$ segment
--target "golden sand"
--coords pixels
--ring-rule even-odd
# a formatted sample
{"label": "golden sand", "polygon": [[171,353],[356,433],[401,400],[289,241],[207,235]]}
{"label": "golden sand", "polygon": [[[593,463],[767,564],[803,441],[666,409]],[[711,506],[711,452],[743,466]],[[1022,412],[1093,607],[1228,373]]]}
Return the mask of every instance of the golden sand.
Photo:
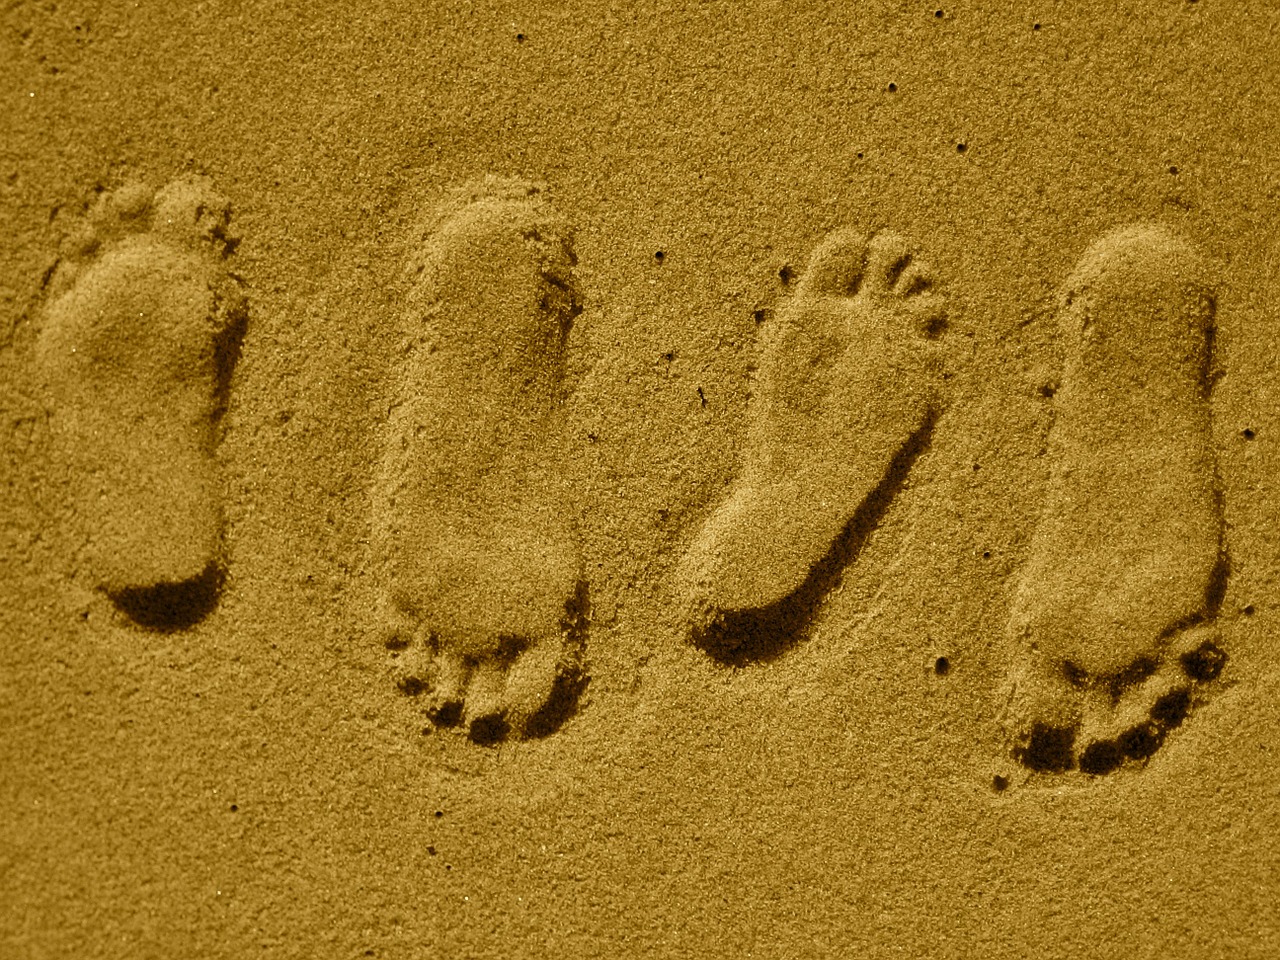
{"label": "golden sand", "polygon": [[1280,353],[1277,349],[1280,19],[1269,0],[1060,4],[636,5],[164,4],[12,3],[0,17],[0,258],[0,957],[1280,957],[1280,681],[1273,624],[1280,548]]}

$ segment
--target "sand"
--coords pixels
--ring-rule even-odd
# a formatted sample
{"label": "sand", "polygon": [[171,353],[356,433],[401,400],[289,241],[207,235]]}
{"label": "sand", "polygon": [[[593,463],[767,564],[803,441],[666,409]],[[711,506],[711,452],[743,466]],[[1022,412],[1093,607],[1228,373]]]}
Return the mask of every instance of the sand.
{"label": "sand", "polygon": [[1280,686],[1275,619],[1280,566],[1280,400],[1276,12],[1268,2],[861,4],[823,10],[773,4],[652,6],[158,4],[12,4],[0,17],[0,225],[0,957],[1273,957],[1280,954]]}

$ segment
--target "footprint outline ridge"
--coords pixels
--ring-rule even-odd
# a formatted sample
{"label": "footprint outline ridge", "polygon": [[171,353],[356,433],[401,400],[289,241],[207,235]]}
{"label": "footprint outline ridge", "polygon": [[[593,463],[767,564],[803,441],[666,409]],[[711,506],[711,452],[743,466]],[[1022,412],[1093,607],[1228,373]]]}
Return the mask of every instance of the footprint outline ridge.
{"label": "footprint outline ridge", "polygon": [[1008,628],[1015,650],[1004,722],[1014,759],[1032,773],[1102,775],[1147,761],[1212,690],[1227,661],[1216,627],[1230,569],[1211,426],[1217,281],[1206,261],[1189,241],[1160,224],[1140,223],[1118,227],[1092,243],[1065,284],[1058,304],[1058,322],[1067,357],[1049,436],[1050,477],[1045,503],[1016,584]]}
{"label": "footprint outline ridge", "polygon": [[402,316],[408,347],[391,381],[392,405],[385,432],[383,462],[373,490],[374,547],[379,579],[379,625],[399,690],[415,700],[434,727],[464,726],[472,740],[487,745],[512,737],[544,737],[574,714],[587,682],[584,647],[591,611],[566,478],[566,357],[569,333],[581,308],[571,227],[536,184],[493,177],[463,186],[425,214],[409,260],[411,281]]}
{"label": "footprint outline ridge", "polygon": [[33,360],[50,408],[54,458],[66,468],[66,517],[77,544],[75,565],[137,626],[162,632],[192,627],[216,608],[226,574],[222,493],[216,451],[249,313],[243,285],[228,265],[240,241],[231,228],[231,206],[207,177],[182,176],[155,192],[141,182],[98,193],[63,241],[60,258],[48,277]]}
{"label": "footprint outline ridge", "polygon": [[881,518],[925,447],[944,404],[941,336],[946,330],[946,303],[933,272],[904,237],[887,230],[870,236],[846,227],[830,234],[816,247],[792,297],[763,327],[759,373],[748,405],[746,442],[742,466],[727,495],[694,536],[676,571],[693,642],[718,661],[737,666],[773,659],[804,637],[818,606]]}

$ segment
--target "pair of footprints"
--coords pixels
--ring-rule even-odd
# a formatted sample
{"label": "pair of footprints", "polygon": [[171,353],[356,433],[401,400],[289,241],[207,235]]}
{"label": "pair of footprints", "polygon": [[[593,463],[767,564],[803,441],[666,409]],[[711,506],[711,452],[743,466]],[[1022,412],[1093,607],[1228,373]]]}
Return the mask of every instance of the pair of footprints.
{"label": "pair of footprints", "polygon": [[[1016,584],[1008,630],[1017,652],[1009,675],[1002,718],[1014,760],[1031,773],[1102,775],[1147,761],[1218,680],[1227,660],[1216,626],[1229,570],[1210,425],[1215,301],[1210,269],[1190,244],[1157,225],[1134,225],[1115,230],[1091,245],[1064,286],[1056,316],[1067,353],[1047,449],[1051,467],[1045,505]],[[759,389],[750,402],[746,462],[730,493],[698,533],[680,565],[681,582],[691,587],[695,641],[735,664],[773,652],[796,636],[885,507],[930,435],[944,404],[938,376],[943,307],[929,274],[899,238],[881,233],[867,242],[842,231],[829,237],[813,254],[804,279],[763,343]]]}
{"label": "pair of footprints", "polygon": [[[434,725],[464,726],[478,743],[550,733],[572,713],[586,681],[582,656],[590,608],[566,489],[565,352],[579,304],[571,228],[533,186],[492,179],[457,192],[422,231],[403,317],[411,343],[392,380],[381,464],[373,489],[373,550],[379,581],[379,621],[401,691],[419,700]],[[1204,265],[1189,245],[1158,226],[1118,229],[1091,246],[1067,284],[1058,314],[1069,357],[1055,403],[1047,502],[1017,586],[1009,630],[1018,643],[1005,717],[1013,755],[1031,771],[1104,773],[1149,757],[1218,676],[1225,661],[1214,628],[1227,573],[1208,413],[1214,293]],[[247,316],[242,285],[228,267],[236,244],[227,203],[205,179],[182,179],[154,195],[137,188],[101,195],[51,275],[38,349],[83,550],[80,564],[125,613],[144,626],[179,630],[212,610],[220,587],[222,519],[215,456],[219,423]],[[874,516],[928,438],[943,407],[944,302],[930,271],[900,236],[837,231],[816,248],[791,298],[765,328],[741,475],[692,540],[677,569],[693,640],[720,660],[743,663],[800,631],[834,571],[851,559],[850,537]]]}

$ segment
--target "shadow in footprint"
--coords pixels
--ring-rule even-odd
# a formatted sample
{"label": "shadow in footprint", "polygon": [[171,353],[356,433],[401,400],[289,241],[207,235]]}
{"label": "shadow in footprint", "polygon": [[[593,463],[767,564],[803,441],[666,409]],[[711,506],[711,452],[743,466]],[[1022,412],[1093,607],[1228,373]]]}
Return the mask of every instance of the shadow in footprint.
{"label": "shadow in footprint", "polygon": [[227,263],[238,241],[230,234],[231,207],[206,177],[179,177],[157,192],[135,182],[98,195],[63,247],[64,255],[50,276],[34,358],[50,407],[54,455],[67,472],[67,521],[84,546],[76,558],[76,575],[93,584],[138,626],[159,632],[183,629],[201,621],[218,602],[224,580],[223,517],[216,453],[219,421],[228,406],[233,375],[249,320],[242,283]]}
{"label": "shadow in footprint", "polygon": [[1014,597],[1009,629],[1022,651],[1013,675],[1008,724],[1015,759],[1031,771],[1101,776],[1148,761],[1208,696],[1227,659],[1214,640],[1231,570],[1225,539],[1223,495],[1212,437],[1210,397],[1221,370],[1217,362],[1214,274],[1191,243],[1158,224],[1135,224],[1114,230],[1090,245],[1065,285],[1056,320],[1066,349],[1061,387],[1056,391],[1048,451],[1054,463],[1045,502]]}
{"label": "shadow in footprint", "polygon": [[776,659],[807,637],[814,617],[825,596],[839,580],[845,568],[857,557],[871,532],[880,525],[890,505],[902,488],[916,461],[929,445],[938,414],[931,410],[924,421],[897,453],[880,483],[863,502],[822,559],[813,566],[802,584],[783,599],[767,607],[721,614],[706,628],[695,632],[692,638],[695,645],[721,664],[738,667]]}
{"label": "shadow in footprint", "polygon": [[[470,723],[467,734],[472,743],[482,746],[495,746],[516,734],[525,739],[541,739],[554,733],[579,711],[581,699],[590,681],[583,661],[590,615],[589,584],[579,580],[572,596],[566,601],[563,621],[565,657],[546,700],[517,730],[502,713],[477,718]],[[463,722],[464,704],[460,699],[445,704],[430,715],[431,722],[438,728],[456,727]],[[400,681],[400,691],[411,698],[429,691],[428,684],[417,678],[411,677]]]}
{"label": "shadow in footprint", "polygon": [[212,418],[215,423],[224,415],[229,405],[231,385],[234,372],[241,358],[243,343],[249,324],[249,313],[247,303],[242,302],[228,310],[224,327],[215,334],[213,352],[215,368],[214,402],[212,410]]}
{"label": "shadow in footprint", "polygon": [[578,539],[562,482],[567,440],[564,399],[572,385],[567,378],[568,335],[583,306],[574,271],[573,227],[535,184],[492,177],[456,189],[420,221],[401,321],[409,342],[387,385],[391,409],[372,493],[371,548],[380,568],[378,589],[384,632],[408,641],[394,670],[403,693],[426,698],[424,713],[434,727],[463,726],[471,741],[483,745],[551,733],[576,711],[582,689],[580,646],[587,606]]}
{"label": "shadow in footprint", "polygon": [[1075,764],[1074,749],[1078,730],[1074,727],[1056,726],[1043,723],[1035,723],[1029,735],[1027,745],[1014,751],[1015,758],[1027,768],[1039,772],[1061,773],[1073,768]]}
{"label": "shadow in footprint", "polygon": [[[107,593],[114,605],[138,626],[158,632],[174,632],[190,628],[206,618],[218,604],[225,579],[225,570],[218,560],[209,563],[199,576],[184,581],[128,588]],[[216,424],[221,420],[229,404],[231,382],[242,353],[242,346],[249,322],[248,310],[243,303],[227,313],[227,325],[219,330],[214,340],[215,389],[211,420]]]}
{"label": "shadow in footprint", "polygon": [[[1100,776],[1112,773],[1129,760],[1144,761],[1150,759],[1164,743],[1169,733],[1181,726],[1194,708],[1193,689],[1195,685],[1216,680],[1226,663],[1227,654],[1211,640],[1179,656],[1178,663],[1189,685],[1176,688],[1158,697],[1149,709],[1147,720],[1126,729],[1114,737],[1095,741],[1087,745],[1080,756],[1079,767],[1083,773]],[[1224,548],[1206,586],[1204,609],[1165,630],[1163,639],[1216,619],[1224,599],[1230,571],[1229,559]],[[1153,659],[1141,658],[1134,666],[1108,681],[1113,702],[1118,700],[1125,690],[1139,684],[1159,668]]]}
{"label": "shadow in footprint", "polygon": [[590,611],[589,585],[584,581],[578,581],[574,595],[567,601],[564,623],[567,649],[572,651],[572,661],[557,676],[550,695],[544,705],[527,720],[523,733],[527,739],[541,739],[553,733],[578,712],[581,699],[590,681],[583,662]]}
{"label": "shadow in footprint", "polygon": [[176,583],[163,583],[120,590],[107,594],[115,606],[137,625],[149,630],[165,633],[188,629],[203,620],[217,606],[225,579],[225,572],[218,563],[210,563],[198,577]]}
{"label": "shadow in footprint", "polygon": [[1129,760],[1145,761],[1154,755],[1164,743],[1169,733],[1181,726],[1195,707],[1193,691],[1196,685],[1216,680],[1226,663],[1227,655],[1214,641],[1206,641],[1200,647],[1181,656],[1178,663],[1191,685],[1174,689],[1156,699],[1149,711],[1147,720],[1125,730],[1114,738],[1091,742],[1080,756],[1080,770],[1087,774],[1099,776],[1114,772]]}

